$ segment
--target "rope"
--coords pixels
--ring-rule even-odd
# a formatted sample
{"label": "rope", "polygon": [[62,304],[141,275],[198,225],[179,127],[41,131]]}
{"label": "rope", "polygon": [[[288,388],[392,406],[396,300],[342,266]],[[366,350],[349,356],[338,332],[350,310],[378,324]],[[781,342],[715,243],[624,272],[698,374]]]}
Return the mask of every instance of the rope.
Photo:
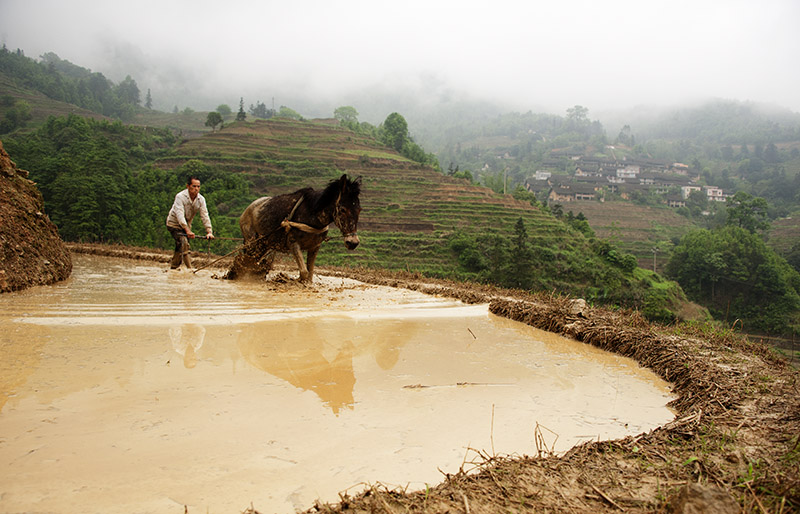
{"label": "rope", "polygon": [[[241,245],[240,245],[232,251],[222,256],[217,259],[202,266],[192,271],[192,273],[196,273],[201,270],[207,268],[225,258],[241,250],[245,247],[251,243],[246,243]],[[258,241],[258,239],[254,240],[253,242]]]}
{"label": "rope", "polygon": [[[233,254],[242,250],[248,246],[256,243],[264,239],[269,237],[281,228],[285,228],[287,234],[292,227],[307,233],[320,234],[328,231],[327,226],[322,228],[315,228],[303,223],[290,221],[304,197],[302,195],[295,204],[293,208],[285,220],[283,220],[279,226],[268,234],[259,237],[249,242],[240,245],[230,252],[213,261],[193,270],[193,273],[209,267],[219,261]],[[214,238],[224,240],[241,240],[244,238]],[[263,259],[270,251],[275,249],[266,251],[259,260]],[[323,240],[321,244],[331,239],[329,237]],[[210,248],[210,240],[206,237],[201,237],[201,239],[208,239]],[[336,200],[338,205],[339,199]]]}
{"label": "rope", "polygon": [[315,228],[303,223],[289,221],[288,219],[281,222],[281,227],[285,228],[287,232],[292,228],[298,229],[304,232],[318,234],[326,232],[328,229],[327,227],[319,228]]}

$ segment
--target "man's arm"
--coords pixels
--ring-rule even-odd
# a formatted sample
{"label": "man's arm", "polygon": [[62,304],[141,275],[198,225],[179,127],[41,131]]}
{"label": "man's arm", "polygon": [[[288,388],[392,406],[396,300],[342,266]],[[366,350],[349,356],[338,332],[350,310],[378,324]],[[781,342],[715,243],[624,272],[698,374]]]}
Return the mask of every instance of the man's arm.
{"label": "man's arm", "polygon": [[214,239],[212,226],[206,203],[205,198],[201,196],[200,214],[201,220],[206,230],[206,237],[209,239]]}

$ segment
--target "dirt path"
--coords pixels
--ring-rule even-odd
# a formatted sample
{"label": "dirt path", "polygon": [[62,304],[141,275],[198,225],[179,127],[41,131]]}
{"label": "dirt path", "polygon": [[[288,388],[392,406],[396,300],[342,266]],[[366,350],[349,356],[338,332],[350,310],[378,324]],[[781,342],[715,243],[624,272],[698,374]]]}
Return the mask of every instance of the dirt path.
{"label": "dirt path", "polygon": [[[550,454],[544,435],[535,433],[538,455],[509,457],[480,454],[434,488],[419,492],[394,491],[377,484],[355,497],[343,495],[340,504],[312,506],[308,512],[507,512],[511,511],[602,512],[794,512],[800,510],[800,401],[798,396],[797,371],[762,344],[750,342],[733,333],[702,326],[676,328],[653,326],[635,312],[588,308],[581,301],[545,294],[534,295],[479,285],[427,279],[418,275],[362,269],[319,269],[322,275],[346,276],[365,282],[409,289],[459,299],[468,303],[489,302],[493,313],[633,358],[674,385],[676,419],[662,428],[622,440],[585,443],[560,456]],[[143,249],[89,245],[69,245],[70,251],[167,262],[170,253]],[[294,277],[297,271],[289,269],[286,273]]]}

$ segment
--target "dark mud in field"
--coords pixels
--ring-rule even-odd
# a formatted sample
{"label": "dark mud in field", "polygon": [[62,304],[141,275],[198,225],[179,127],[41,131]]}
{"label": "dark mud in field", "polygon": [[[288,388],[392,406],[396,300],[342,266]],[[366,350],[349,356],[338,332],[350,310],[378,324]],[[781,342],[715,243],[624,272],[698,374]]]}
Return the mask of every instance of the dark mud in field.
{"label": "dark mud in field", "polygon": [[[501,457],[479,453],[457,473],[443,475],[441,484],[423,491],[411,492],[374,484],[364,492],[352,496],[342,493],[340,503],[314,505],[308,511],[337,512],[505,512],[522,510],[568,512],[694,512],[796,512],[800,507],[800,405],[796,371],[764,345],[746,340],[733,332],[702,325],[676,328],[651,325],[637,313],[585,307],[579,302],[555,295],[522,293],[484,286],[429,279],[413,274],[342,268],[318,270],[320,274],[355,278],[361,281],[454,298],[470,303],[489,302],[493,313],[590,344],[634,359],[674,385],[676,419],[659,429],[620,440],[584,443],[561,455],[551,455],[545,444],[537,448],[537,455]],[[168,253],[110,247],[69,245],[72,251],[167,262]],[[285,272],[293,278],[297,271],[288,268]],[[247,511],[258,512],[258,504]]]}

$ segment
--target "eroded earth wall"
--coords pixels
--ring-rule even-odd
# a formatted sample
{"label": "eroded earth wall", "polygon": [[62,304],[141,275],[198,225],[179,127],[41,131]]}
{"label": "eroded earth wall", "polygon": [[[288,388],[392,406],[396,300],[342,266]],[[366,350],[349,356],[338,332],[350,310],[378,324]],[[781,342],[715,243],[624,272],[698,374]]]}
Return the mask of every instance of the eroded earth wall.
{"label": "eroded earth wall", "polygon": [[35,184],[27,178],[28,172],[18,169],[4,149],[0,140],[0,293],[22,289],[33,286],[49,284],[65,279],[70,275],[72,268],[70,254],[59,235],[56,227],[44,212],[44,204],[42,196]]}

